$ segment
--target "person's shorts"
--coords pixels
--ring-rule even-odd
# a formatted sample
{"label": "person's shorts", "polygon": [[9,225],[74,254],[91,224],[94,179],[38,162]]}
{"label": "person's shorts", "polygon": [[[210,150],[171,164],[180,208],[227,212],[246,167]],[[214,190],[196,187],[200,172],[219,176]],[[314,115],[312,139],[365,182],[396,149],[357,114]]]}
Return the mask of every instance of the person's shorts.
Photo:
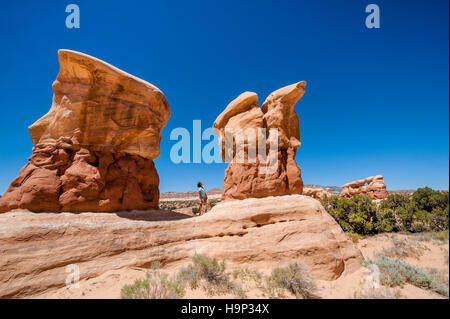
{"label": "person's shorts", "polygon": [[205,203],[207,203],[207,197],[205,196],[206,197],[201,197],[201,203],[207,204]]}

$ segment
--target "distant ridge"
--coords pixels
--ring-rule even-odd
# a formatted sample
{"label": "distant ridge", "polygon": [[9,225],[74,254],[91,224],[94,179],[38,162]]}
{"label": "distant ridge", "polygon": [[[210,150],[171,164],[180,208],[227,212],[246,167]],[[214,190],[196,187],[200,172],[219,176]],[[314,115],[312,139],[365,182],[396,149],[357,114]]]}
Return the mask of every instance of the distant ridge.
{"label": "distant ridge", "polygon": [[[160,194],[160,198],[162,199],[169,198],[188,198],[198,196],[198,192],[196,191],[178,192],[174,192],[168,191],[170,192],[164,192]],[[215,189],[206,190],[207,195],[219,195],[222,193],[222,189],[218,188],[213,188]]]}

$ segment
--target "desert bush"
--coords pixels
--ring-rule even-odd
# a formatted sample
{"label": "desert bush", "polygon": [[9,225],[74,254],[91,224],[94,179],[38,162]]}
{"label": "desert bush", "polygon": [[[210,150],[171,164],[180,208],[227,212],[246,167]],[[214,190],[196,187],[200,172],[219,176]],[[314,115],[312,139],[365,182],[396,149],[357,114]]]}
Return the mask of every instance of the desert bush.
{"label": "desert bush", "polygon": [[354,293],[354,298],[357,299],[400,299],[402,296],[399,290],[394,290],[390,289],[387,287],[383,288],[373,288],[365,289],[361,291],[357,292]]}
{"label": "desert bush", "polygon": [[378,208],[376,213],[377,215],[377,222],[376,226],[377,232],[381,233],[384,232],[391,232],[397,230],[398,230],[397,224],[396,215],[394,210],[390,208]]}
{"label": "desert bush", "polygon": [[380,270],[380,280],[382,284],[391,287],[401,286],[406,283],[409,283],[418,287],[430,290],[438,293],[442,295],[448,296],[448,288],[440,280],[421,268],[410,264],[399,259],[390,258],[385,256],[381,256],[372,261],[367,261],[367,264],[376,264]]}
{"label": "desert bush", "polygon": [[346,235],[355,243],[357,243],[361,238],[362,240],[363,236],[359,234],[350,232],[346,232]]}
{"label": "desert bush", "polygon": [[335,195],[330,196],[324,196],[322,199],[322,204],[341,226],[345,232],[354,233],[365,235],[375,233],[376,215],[376,206],[370,198],[365,196],[357,195],[350,199],[340,198]]}
{"label": "desert bush", "polygon": [[171,278],[166,274],[162,273],[159,271],[152,271],[147,273],[145,279],[138,279],[132,284],[124,286],[121,290],[121,299],[175,299],[183,297],[185,293],[185,284],[183,280],[177,276]]}
{"label": "desert bush", "polygon": [[263,283],[264,275],[260,272],[256,270],[247,268],[238,268],[240,269],[235,269],[232,273],[233,279],[235,280],[239,280],[241,283],[242,289],[245,291],[256,289],[262,290],[263,288]]}
{"label": "desert bush", "polygon": [[423,232],[418,234],[414,234],[416,240],[423,241],[430,241],[434,240],[440,242],[448,242],[449,240],[449,230],[445,230],[443,231],[427,232]]}
{"label": "desert bush", "polygon": [[215,206],[220,202],[220,199],[213,199],[215,200],[211,200],[210,203],[210,207],[211,209]]}
{"label": "desert bush", "polygon": [[449,274],[448,270],[444,270],[432,268],[426,268],[426,270],[435,280],[435,287],[433,290],[443,295],[448,296],[449,278]]}
{"label": "desert bush", "polygon": [[316,286],[315,281],[309,270],[304,264],[298,263],[292,263],[286,267],[281,267],[273,269],[271,275],[266,278],[264,287],[262,287],[263,291],[271,297],[283,297],[283,290],[287,290],[296,296],[296,297],[311,298],[315,297]]}
{"label": "desert bush", "polygon": [[383,249],[378,255],[390,257],[420,257],[423,253],[424,247],[420,245],[417,241],[413,241],[407,238],[403,239],[398,238],[394,237],[391,242],[391,246]]}
{"label": "desert bush", "polygon": [[431,223],[430,228],[436,230],[447,230],[447,241],[448,239],[449,217],[449,206],[447,203],[447,206],[443,209],[439,207],[434,207],[431,213]]}
{"label": "desert bush", "polygon": [[199,214],[199,208],[197,207],[193,207],[192,210],[192,212],[194,215]]}
{"label": "desert bush", "polygon": [[179,275],[184,280],[190,285],[193,290],[199,287],[201,283],[205,284],[202,287],[211,295],[229,293],[238,295],[240,298],[244,294],[242,288],[238,285],[230,280],[230,275],[226,271],[226,265],[224,260],[220,262],[216,259],[203,255],[197,254],[192,257],[192,263],[180,270]]}
{"label": "desert bush", "polygon": [[449,205],[449,201],[448,192],[436,191],[428,187],[423,187],[425,188],[420,188],[415,191],[412,196],[413,200],[416,204],[418,206],[419,210],[423,210],[431,213],[433,209],[438,208],[444,210]]}
{"label": "desert bush", "polygon": [[356,195],[350,199],[341,198],[335,195],[329,196],[324,196],[321,200],[322,204],[328,212],[339,224],[345,232],[366,235],[387,232],[414,232],[437,231],[448,230],[449,220],[449,197],[448,192],[435,191],[430,188],[426,187],[417,189],[412,195],[408,194],[391,194],[386,199],[381,201],[378,205],[369,198],[361,195]]}
{"label": "desert bush", "polygon": [[235,279],[239,279],[243,281],[253,281],[257,283],[261,281],[263,277],[262,273],[256,270],[247,268],[238,268],[240,269],[235,269],[232,273],[233,278]]}

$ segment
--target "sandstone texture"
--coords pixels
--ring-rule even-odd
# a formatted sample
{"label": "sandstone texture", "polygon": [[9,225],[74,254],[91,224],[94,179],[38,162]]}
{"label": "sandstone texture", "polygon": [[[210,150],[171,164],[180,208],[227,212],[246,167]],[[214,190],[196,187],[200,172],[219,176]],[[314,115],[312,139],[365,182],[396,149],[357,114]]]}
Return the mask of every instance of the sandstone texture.
{"label": "sandstone texture", "polygon": [[303,190],[303,195],[312,197],[316,199],[321,199],[324,195],[331,196],[330,188],[312,187],[304,187]]}
{"label": "sandstone texture", "polygon": [[63,213],[59,214],[43,213],[11,212],[0,215],[0,250],[2,254],[0,261],[0,297],[27,297],[53,288],[64,287],[68,274],[66,270],[68,265],[76,264],[80,269],[80,280],[96,277],[110,270],[128,267],[139,267],[148,268],[154,260],[161,262],[164,266],[186,262],[196,253],[222,258],[232,263],[253,263],[269,261],[282,264],[297,260],[307,264],[317,279],[334,280],[359,268],[362,262],[362,255],[334,220],[315,199],[299,195],[221,202],[205,215],[193,217],[170,211],[150,210],[145,212],[101,213]]}
{"label": "sandstone texture", "polygon": [[[222,201],[296,194],[302,194],[303,186],[300,169],[295,161],[296,152],[300,145],[300,136],[299,119],[294,109],[295,104],[304,95],[306,82],[302,81],[282,88],[270,94],[260,108],[258,104],[258,97],[256,93],[248,92],[243,93],[228,105],[224,111],[218,116],[213,126],[218,136],[222,157],[229,165],[225,173],[222,197]],[[277,138],[278,146],[274,153],[270,152],[270,142]],[[278,137],[270,132],[271,128],[278,131]]]}
{"label": "sandstone texture", "polygon": [[42,211],[96,211],[107,212],[119,210],[157,208],[159,197],[159,178],[153,162],[160,152],[161,131],[170,117],[170,109],[164,94],[153,85],[120,70],[100,60],[81,53],[67,50],[60,50],[58,54],[60,65],[60,71],[52,87],[54,92],[53,103],[48,113],[28,128],[34,147],[29,162],[21,171],[0,200],[0,213],[18,209],[24,209],[37,212]]}
{"label": "sandstone texture", "polygon": [[386,185],[382,175],[378,175],[376,176],[368,177],[368,178],[348,183],[342,186],[342,191],[340,196],[347,198],[351,198],[356,194],[364,195],[369,197],[373,199],[384,199],[388,197],[388,192],[386,189]]}

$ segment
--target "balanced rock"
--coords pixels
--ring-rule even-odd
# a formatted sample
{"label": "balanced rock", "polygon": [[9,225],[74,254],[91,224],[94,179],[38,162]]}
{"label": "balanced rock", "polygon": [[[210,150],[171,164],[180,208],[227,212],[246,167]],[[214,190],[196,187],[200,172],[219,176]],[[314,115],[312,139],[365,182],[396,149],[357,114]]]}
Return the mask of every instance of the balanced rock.
{"label": "balanced rock", "polygon": [[[302,193],[303,185],[300,169],[295,161],[296,152],[300,145],[300,136],[299,119],[294,109],[295,104],[304,95],[306,82],[302,81],[282,88],[270,94],[261,107],[258,104],[258,97],[256,93],[248,92],[243,93],[228,105],[224,111],[218,116],[213,126],[219,138],[219,143],[223,160],[230,163],[225,173],[222,200],[237,200],[249,198],[260,198],[268,196],[278,196]],[[276,145],[272,152],[271,148],[272,145]]]}
{"label": "balanced rock", "polygon": [[153,85],[116,68],[96,58],[77,52],[61,49],[58,53],[60,65],[60,71],[52,87],[54,93],[52,106],[47,114],[28,128],[34,147],[29,162],[20,172],[19,176],[13,181],[0,201],[0,213],[16,209],[26,209],[32,211],[109,211],[152,208],[158,207],[159,195],[159,178],[153,162],[160,152],[161,131],[170,117],[169,105],[163,93]]}
{"label": "balanced rock", "polygon": [[368,177],[368,178],[348,183],[342,186],[341,197],[350,198],[356,194],[363,195],[367,196],[373,199],[383,199],[387,198],[389,194],[386,189],[386,185],[382,175],[378,175],[376,176]]}
{"label": "balanced rock", "polygon": [[196,253],[218,258],[237,265],[248,264],[252,265],[272,263],[287,264],[295,260],[306,264],[317,279],[332,280],[353,272],[362,266],[363,258],[360,252],[335,221],[315,199],[299,195],[221,202],[206,214],[195,218],[175,212],[156,210],[110,214],[101,213],[59,214],[43,213],[39,214],[11,212],[0,214],[0,250],[2,254],[0,261],[0,298],[32,296],[52,288],[65,287],[67,275],[66,265],[76,264],[80,271],[80,280],[97,277],[110,270],[131,267],[147,268],[157,260],[166,267],[178,267],[190,262],[191,257]]}

